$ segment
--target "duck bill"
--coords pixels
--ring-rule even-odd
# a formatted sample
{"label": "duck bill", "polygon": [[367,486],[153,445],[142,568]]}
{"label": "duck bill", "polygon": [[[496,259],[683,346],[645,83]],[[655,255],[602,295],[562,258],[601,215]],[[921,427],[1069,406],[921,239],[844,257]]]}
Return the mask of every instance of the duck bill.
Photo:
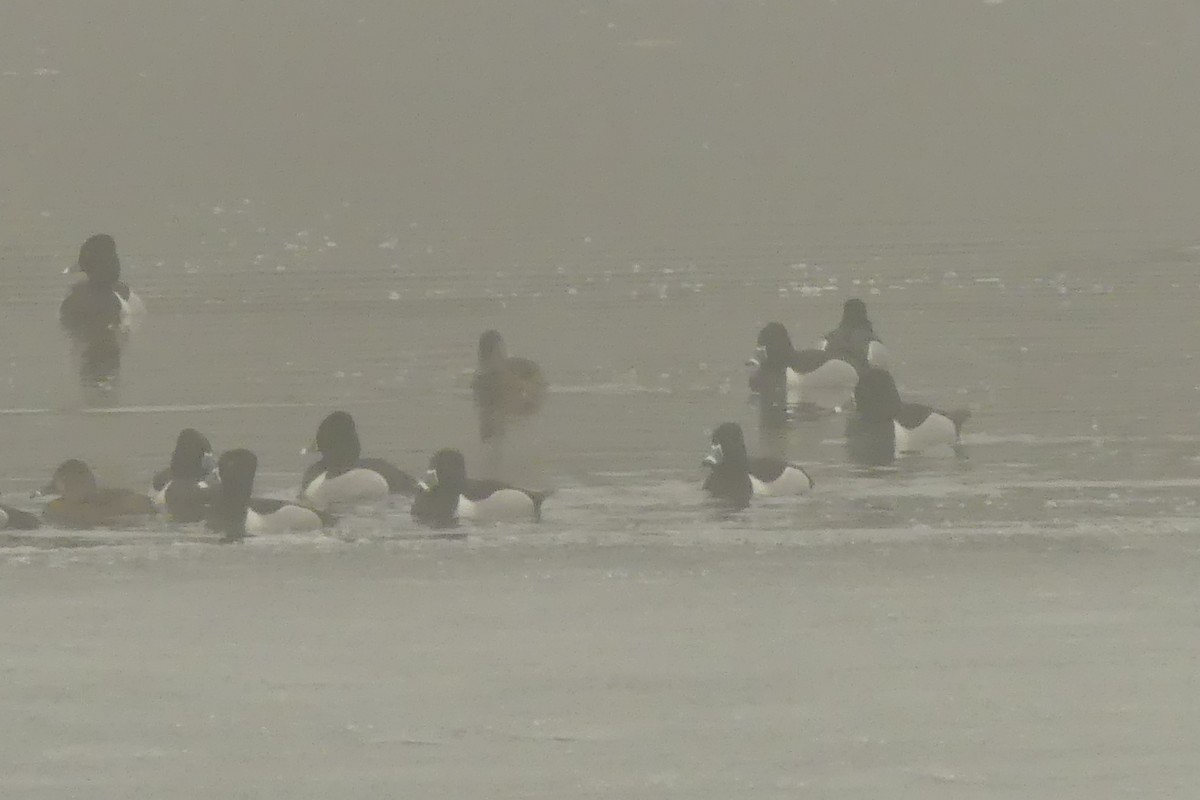
{"label": "duck bill", "polygon": [[319,451],[315,440],[306,446],[301,449],[300,454],[303,455],[308,455],[320,452]]}
{"label": "duck bill", "polygon": [[51,496],[57,496],[59,493],[52,482],[40,488],[34,490],[30,493],[30,497],[33,499],[41,498]]}
{"label": "duck bill", "polygon": [[214,474],[217,470],[217,460],[215,456],[212,452],[205,452],[201,458],[201,467],[205,474]]}
{"label": "duck bill", "polygon": [[755,368],[759,367],[766,362],[767,359],[766,346],[758,346],[755,350],[754,356],[746,361],[746,365]]}
{"label": "duck bill", "polygon": [[714,445],[708,454],[702,459],[701,465],[707,467],[715,467],[722,463],[723,457],[723,452],[720,445]]}
{"label": "duck bill", "polygon": [[422,491],[427,493],[433,491],[438,485],[438,480],[436,472],[433,470],[429,470],[421,481],[418,482],[418,488]]}

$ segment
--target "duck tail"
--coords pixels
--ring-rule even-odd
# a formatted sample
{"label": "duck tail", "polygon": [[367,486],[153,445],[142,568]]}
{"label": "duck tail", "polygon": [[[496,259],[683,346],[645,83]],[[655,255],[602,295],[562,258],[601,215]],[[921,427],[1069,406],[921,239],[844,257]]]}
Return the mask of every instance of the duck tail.
{"label": "duck tail", "polygon": [[961,436],[962,427],[971,416],[971,412],[968,408],[962,407],[949,412],[947,416],[953,423],[955,428],[956,436]]}
{"label": "duck tail", "polygon": [[809,486],[809,490],[815,489],[815,481],[809,472],[804,468],[798,465],[796,466],[804,475],[808,482]]}

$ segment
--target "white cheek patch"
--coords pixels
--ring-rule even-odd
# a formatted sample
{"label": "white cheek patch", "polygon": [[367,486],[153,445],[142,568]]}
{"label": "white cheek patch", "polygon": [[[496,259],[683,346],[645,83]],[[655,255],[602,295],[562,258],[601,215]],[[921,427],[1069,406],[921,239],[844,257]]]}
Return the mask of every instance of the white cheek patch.
{"label": "white cheek patch", "polygon": [[355,468],[330,480],[325,472],[316,477],[305,489],[303,497],[319,510],[334,504],[344,504],[386,498],[389,493],[387,482],[380,474],[368,469]]}

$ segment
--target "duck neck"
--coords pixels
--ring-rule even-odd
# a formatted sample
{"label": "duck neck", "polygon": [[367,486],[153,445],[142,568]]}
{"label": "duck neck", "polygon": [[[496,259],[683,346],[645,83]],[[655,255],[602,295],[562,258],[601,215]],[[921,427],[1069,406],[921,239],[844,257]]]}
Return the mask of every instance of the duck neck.
{"label": "duck neck", "polygon": [[322,459],[327,477],[335,477],[352,469],[359,461],[361,454],[361,449],[357,440],[340,442],[335,446],[321,452]]}
{"label": "duck neck", "polygon": [[457,510],[457,503],[459,492],[439,484],[439,485],[418,495],[413,505],[413,515],[418,521],[436,528],[449,528],[458,525]]}
{"label": "duck neck", "polygon": [[223,534],[226,540],[237,541],[246,538],[246,520],[248,508],[248,493],[222,487],[212,507],[212,514],[215,528]]}

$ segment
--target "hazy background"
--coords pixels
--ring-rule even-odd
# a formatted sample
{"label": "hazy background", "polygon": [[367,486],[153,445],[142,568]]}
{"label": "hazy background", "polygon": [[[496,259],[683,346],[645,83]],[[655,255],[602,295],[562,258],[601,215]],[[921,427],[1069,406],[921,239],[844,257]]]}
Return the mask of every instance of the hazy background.
{"label": "hazy background", "polygon": [[[479,464],[468,384],[478,333],[498,326],[514,353],[537,359],[556,387],[541,415],[511,440],[504,477],[556,489],[542,526],[477,531],[466,548],[416,544],[404,504],[344,520],[334,539],[289,541],[252,555],[195,545],[203,533],[156,530],[4,540],[14,623],[2,629],[10,689],[0,707],[27,737],[9,745],[9,789],[60,797],[71,786],[120,797],[139,763],[175,797],[290,775],[278,791],[393,796],[395,786],[454,787],[470,796],[659,796],[674,786],[693,796],[790,796],[807,786],[846,796],[1092,796],[1194,787],[1196,733],[1187,622],[1196,602],[1197,341],[1200,336],[1200,10],[1194,2],[896,0],[889,2],[514,2],[7,0],[0,35],[0,442],[0,488],[17,504],[65,456],[85,457],[107,482],[145,485],[185,425],[260,454],[262,492],[293,492],[317,421],[335,406],[355,413],[367,451],[419,471],[436,447],[459,445]],[[845,465],[839,418],[797,429],[790,448],[819,481],[810,502],[765,503],[729,521],[700,507],[697,464],[716,422],[738,419],[756,441],[743,364],[761,324],[778,318],[805,344],[832,328],[849,296],[865,297],[906,397],[973,409],[966,461],[911,460],[889,476],[862,476]],[[126,353],[118,409],[85,411],[55,316],[81,241],[99,230],[115,235],[127,278],[150,312]],[[386,736],[334,737],[346,705]],[[156,705],[136,690],[145,684],[178,704]],[[380,695],[401,672],[410,693]],[[219,779],[201,754],[224,753]],[[432,754],[414,774],[409,753]]]}

